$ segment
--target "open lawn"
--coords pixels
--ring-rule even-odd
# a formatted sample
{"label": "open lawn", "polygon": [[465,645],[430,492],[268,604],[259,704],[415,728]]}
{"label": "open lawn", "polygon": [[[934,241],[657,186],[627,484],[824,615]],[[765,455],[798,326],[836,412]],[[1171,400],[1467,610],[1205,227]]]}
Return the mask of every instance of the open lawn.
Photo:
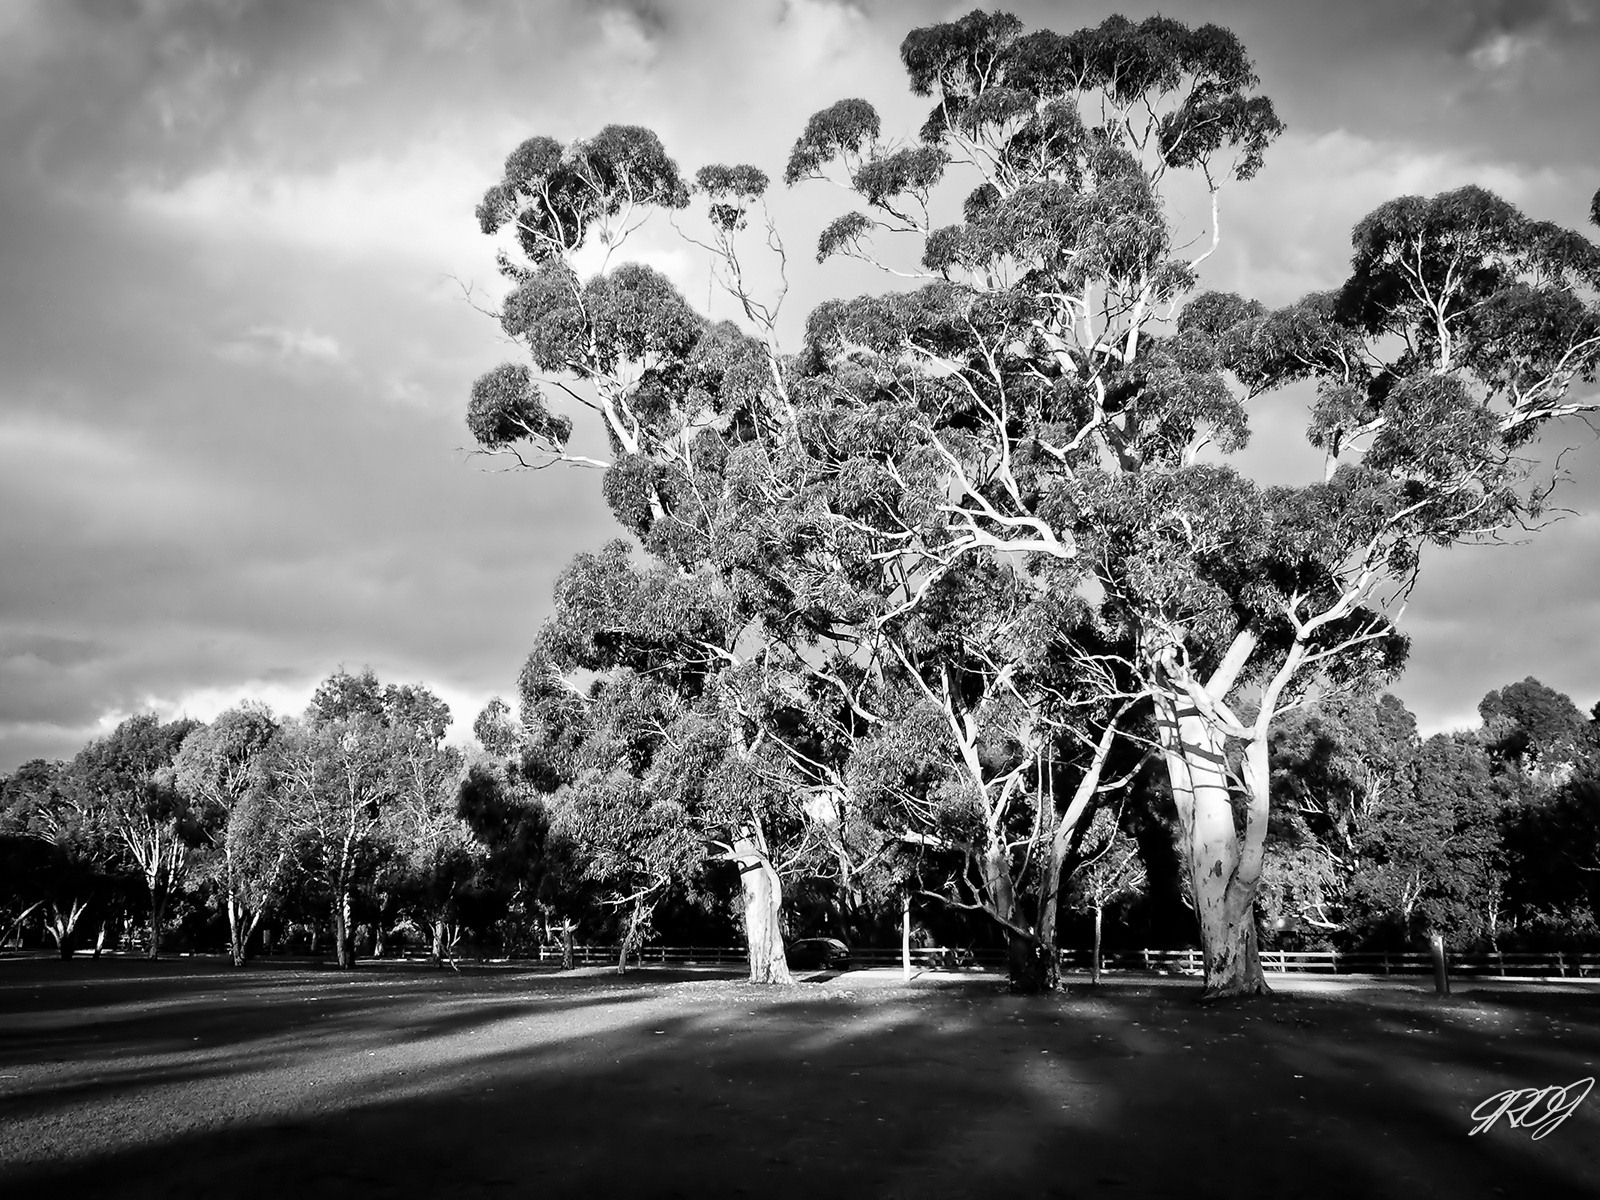
{"label": "open lawn", "polygon": [[56,961],[0,958],[0,1196],[209,1197],[688,1196],[926,1197],[970,1195],[1256,1197],[1600,1196],[1600,1092],[1539,1141],[1504,1122],[1470,1139],[1473,1108],[1503,1089],[1566,1084],[1596,1073],[1600,1055],[1600,991],[1588,985],[1467,984],[1450,1001],[1433,1000],[1425,981],[1285,980],[1274,999],[1229,1008],[1199,1008],[1196,982],[1128,976],[1052,998],[1011,997],[994,977],[922,977],[906,985],[891,971],[813,977],[789,989],[754,989],[727,973],[652,968],[623,977],[512,966],[439,973],[420,966],[365,965],[349,975],[307,964],[253,964],[242,972],[211,961]]}

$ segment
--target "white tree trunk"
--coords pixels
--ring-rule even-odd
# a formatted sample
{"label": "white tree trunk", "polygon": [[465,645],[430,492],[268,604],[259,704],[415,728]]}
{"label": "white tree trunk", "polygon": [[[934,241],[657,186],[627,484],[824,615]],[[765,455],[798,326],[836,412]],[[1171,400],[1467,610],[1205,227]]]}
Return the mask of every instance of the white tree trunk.
{"label": "white tree trunk", "polygon": [[740,872],[744,903],[744,920],[749,956],[750,982],[761,984],[788,984],[793,981],[786,960],[781,924],[782,884],[764,849],[759,826],[753,825],[739,831],[733,842],[734,858]]}
{"label": "white tree trunk", "polygon": [[903,898],[902,905],[902,971],[903,979],[908,981],[912,978],[911,957],[911,915],[910,896],[908,892]]}
{"label": "white tree trunk", "polygon": [[[1158,694],[1156,701],[1158,726],[1177,813],[1203,955],[1206,996],[1215,998],[1269,993],[1259,962],[1254,905],[1262,847],[1241,837],[1230,794],[1224,738],[1185,701]],[[1266,795],[1263,788],[1251,787],[1250,808],[1261,808],[1259,821],[1254,810],[1246,822],[1250,840],[1264,839]],[[1265,746],[1258,755],[1264,765]]]}

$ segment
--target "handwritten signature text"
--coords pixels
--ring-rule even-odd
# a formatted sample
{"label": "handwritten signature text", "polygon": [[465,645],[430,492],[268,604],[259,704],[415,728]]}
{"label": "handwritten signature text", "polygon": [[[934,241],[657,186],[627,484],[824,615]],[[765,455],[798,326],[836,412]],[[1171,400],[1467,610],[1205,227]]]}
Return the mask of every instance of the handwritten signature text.
{"label": "handwritten signature text", "polygon": [[1490,1097],[1475,1108],[1470,1115],[1478,1122],[1468,1135],[1475,1136],[1487,1130],[1503,1117],[1511,1128],[1532,1129],[1532,1140],[1540,1140],[1562,1124],[1586,1097],[1595,1084],[1595,1077],[1588,1077],[1564,1086],[1555,1085],[1540,1089],[1527,1088],[1507,1090]]}

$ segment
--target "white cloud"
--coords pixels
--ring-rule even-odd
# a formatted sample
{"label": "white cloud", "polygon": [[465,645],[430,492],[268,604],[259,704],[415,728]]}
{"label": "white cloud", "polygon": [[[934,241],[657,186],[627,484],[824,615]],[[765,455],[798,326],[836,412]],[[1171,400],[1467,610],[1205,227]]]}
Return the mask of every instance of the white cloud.
{"label": "white cloud", "polygon": [[599,22],[603,49],[606,56],[624,65],[635,69],[647,66],[657,58],[657,47],[635,13],[622,8],[611,8],[601,14]]}
{"label": "white cloud", "polygon": [[1540,44],[1534,39],[1503,31],[1471,51],[1469,59],[1473,66],[1482,72],[1496,74],[1521,64]]}
{"label": "white cloud", "polygon": [[[1584,181],[1562,170],[1491,161],[1464,152],[1372,138],[1342,129],[1311,137],[1289,131],[1273,146],[1258,179],[1229,187],[1222,195],[1222,247],[1205,268],[1211,286],[1244,291],[1270,304],[1288,303],[1309,291],[1335,286],[1342,281],[1348,264],[1350,229],[1367,213],[1388,200],[1407,194],[1432,194],[1471,184],[1482,186],[1537,216],[1554,216],[1583,192]],[[1190,223],[1197,232],[1204,218],[1203,198],[1179,191],[1174,198],[1194,215]]]}
{"label": "white cloud", "polygon": [[288,173],[239,162],[216,166],[163,188],[147,183],[136,186],[126,200],[134,213],[218,245],[277,246],[339,262],[376,258],[426,263],[437,271],[454,272],[487,259],[471,213],[496,160],[438,140],[415,144],[401,154],[350,159],[323,173]]}
{"label": "white cloud", "polygon": [[339,365],[347,359],[345,352],[335,337],[307,328],[294,328],[270,325],[255,325],[246,330],[241,337],[223,344],[217,351],[218,355],[229,361],[250,365],[266,362],[299,363],[327,366]]}

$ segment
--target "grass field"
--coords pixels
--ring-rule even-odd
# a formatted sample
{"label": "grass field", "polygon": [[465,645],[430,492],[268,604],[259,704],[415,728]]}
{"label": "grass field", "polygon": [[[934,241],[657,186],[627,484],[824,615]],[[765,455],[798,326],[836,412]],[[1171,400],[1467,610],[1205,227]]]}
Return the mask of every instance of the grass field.
{"label": "grass field", "polygon": [[1286,980],[1274,999],[1230,1008],[1199,1008],[1195,982],[1126,976],[1050,998],[1011,997],[993,977],[922,977],[906,985],[891,971],[813,977],[789,989],[752,989],[732,974],[654,968],[625,976],[493,966],[441,973],[413,965],[365,965],[349,975],[307,964],[254,964],[240,972],[213,961],[134,962],[0,958],[0,1197],[413,1197],[1026,1196],[1347,1197],[1600,1196],[1600,1093],[1540,1140],[1504,1122],[1470,1139],[1473,1108],[1504,1089],[1565,1084],[1596,1074],[1600,1053],[1600,990],[1584,985],[1471,985],[1440,1003],[1422,981]]}

